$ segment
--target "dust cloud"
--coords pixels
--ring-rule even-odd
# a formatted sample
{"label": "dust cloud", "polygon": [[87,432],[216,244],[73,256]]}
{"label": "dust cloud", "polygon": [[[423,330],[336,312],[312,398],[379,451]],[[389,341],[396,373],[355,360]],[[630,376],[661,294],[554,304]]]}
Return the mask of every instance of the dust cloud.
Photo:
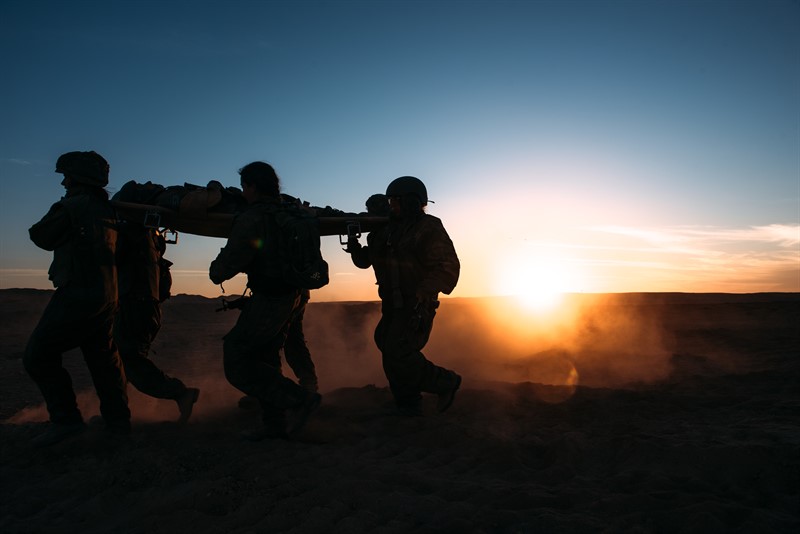
{"label": "dust cloud", "polygon": [[438,354],[442,364],[450,364],[479,380],[510,382],[531,382],[548,385],[570,386],[615,387],[658,381],[669,376],[671,352],[666,348],[661,313],[657,307],[642,307],[630,302],[621,303],[613,296],[593,296],[578,295],[566,297],[559,307],[548,312],[532,312],[511,298],[479,299],[446,301],[442,306],[427,352],[434,360]]}
{"label": "dust cloud", "polygon": [[[489,389],[509,383],[536,385],[538,397],[555,403],[568,399],[578,386],[619,388],[666,379],[671,372],[671,354],[662,324],[662,309],[656,304],[639,303],[633,297],[576,295],[566,298],[559,307],[546,312],[533,313],[510,298],[443,299],[435,320],[432,335],[423,352],[433,363],[456,370],[465,379],[465,388]],[[243,395],[225,380],[222,362],[222,338],[238,319],[238,312],[215,313],[220,301],[197,296],[179,295],[164,303],[163,326],[152,347],[151,359],[165,372],[202,391],[192,417],[225,417]],[[307,309],[304,325],[307,342],[317,369],[321,394],[343,388],[384,387],[388,385],[372,335],[380,317],[380,302],[312,302]],[[130,387],[129,400],[135,421],[168,422],[178,419],[178,408],[173,400],[154,399]],[[65,354],[64,363],[73,378],[81,411],[87,419],[99,413],[99,405],[81,355]],[[42,405],[17,411],[10,422],[42,421],[48,418]],[[295,378],[291,370],[284,362],[284,375]]]}
{"label": "dust cloud", "polygon": [[[545,313],[530,312],[511,298],[444,299],[438,311],[430,340],[423,352],[434,363],[453,369],[474,382],[531,382],[546,385],[566,386],[619,387],[661,380],[669,376],[671,352],[667,349],[660,307],[638,305],[633,297],[576,295],[567,297],[558,308]],[[365,303],[319,303],[309,306],[306,323],[306,333],[322,384],[329,388],[386,383],[372,336],[380,315],[378,302]]]}

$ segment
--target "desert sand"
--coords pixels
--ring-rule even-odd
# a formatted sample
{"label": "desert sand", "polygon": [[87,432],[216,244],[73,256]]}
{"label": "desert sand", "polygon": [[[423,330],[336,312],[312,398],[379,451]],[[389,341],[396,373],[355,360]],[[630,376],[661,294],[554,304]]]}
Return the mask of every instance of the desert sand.
{"label": "desert sand", "polygon": [[[305,326],[321,383],[323,403],[296,440],[241,441],[239,432],[258,425],[259,414],[237,408],[239,393],[223,380],[220,342],[239,312],[214,312],[220,301],[182,294],[165,302],[163,326],[151,356],[164,371],[203,391],[188,426],[178,427],[175,402],[146,398],[129,385],[134,431],[128,440],[111,440],[95,429],[47,449],[31,449],[30,440],[45,429],[47,417],[39,392],[22,367],[21,358],[28,336],[52,293],[32,290],[0,290],[0,532],[120,533],[423,532],[798,532],[800,523],[800,294],[643,294],[570,296],[557,310],[530,313],[509,299],[446,299],[442,303],[426,353],[430,360],[461,372],[465,381],[448,413],[436,413],[434,396],[426,396],[425,417],[396,417],[371,334],[380,310],[375,302],[309,304]],[[85,419],[98,414],[98,404],[79,351],[65,355]]]}

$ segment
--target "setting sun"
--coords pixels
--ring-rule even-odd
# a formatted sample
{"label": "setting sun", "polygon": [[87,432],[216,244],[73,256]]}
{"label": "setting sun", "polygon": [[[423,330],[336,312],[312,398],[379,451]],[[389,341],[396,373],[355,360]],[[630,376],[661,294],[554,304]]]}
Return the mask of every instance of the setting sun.
{"label": "setting sun", "polygon": [[576,291],[576,278],[573,272],[567,267],[566,262],[553,258],[541,257],[534,254],[525,254],[520,252],[502,266],[498,278],[498,293],[507,295],[516,296],[522,305],[529,309],[537,311],[549,310],[559,303],[563,294],[567,292]]}

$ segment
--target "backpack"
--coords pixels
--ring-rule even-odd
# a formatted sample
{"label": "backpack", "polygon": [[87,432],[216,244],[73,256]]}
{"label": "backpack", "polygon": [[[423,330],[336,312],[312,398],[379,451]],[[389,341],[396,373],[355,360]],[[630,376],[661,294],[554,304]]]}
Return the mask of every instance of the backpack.
{"label": "backpack", "polygon": [[302,289],[319,289],[329,283],[329,265],[323,258],[320,249],[319,221],[315,215],[302,207],[297,203],[288,203],[284,202],[278,207],[273,207],[270,212],[278,228],[278,249],[282,280],[289,286]]}
{"label": "backpack", "polygon": [[155,204],[157,199],[165,190],[164,186],[147,181],[146,183],[138,183],[134,180],[130,180],[122,186],[118,192],[114,194],[111,200],[140,204]]}

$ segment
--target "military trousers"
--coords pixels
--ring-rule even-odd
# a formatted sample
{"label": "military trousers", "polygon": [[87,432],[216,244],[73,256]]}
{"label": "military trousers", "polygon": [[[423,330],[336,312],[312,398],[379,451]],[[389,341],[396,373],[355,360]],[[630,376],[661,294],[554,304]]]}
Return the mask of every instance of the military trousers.
{"label": "military trousers", "polygon": [[90,373],[100,404],[101,415],[109,423],[130,420],[125,375],[117,349],[113,342],[112,331],[116,303],[98,305],[82,300],[79,295],[66,289],[58,288],[45,309],[27,344],[23,362],[26,371],[36,383],[44,397],[51,422],[68,424],[83,421],[77,404],[71,377],[63,365],[63,354],[71,349],[80,348]]}
{"label": "military trousers", "polygon": [[152,397],[164,399],[178,399],[187,391],[183,381],[165,374],[149,357],[150,348],[161,327],[161,304],[153,298],[138,298],[126,297],[120,299],[119,308],[114,325],[114,336],[128,381],[141,392]]}
{"label": "military trousers", "polygon": [[416,317],[414,309],[408,307],[396,308],[384,304],[381,318],[376,328],[374,336],[376,344],[382,355],[383,368],[396,402],[400,407],[414,407],[419,405],[421,398],[421,392],[432,393],[445,393],[454,387],[457,375],[452,371],[436,365],[427,359],[421,351],[429,339],[433,322],[433,311],[421,321]]}
{"label": "military trousers", "polygon": [[308,389],[316,389],[318,382],[316,371],[304,334],[303,323],[306,307],[309,297],[307,292],[302,292],[300,304],[294,311],[288,327],[283,349],[286,362],[299,381],[300,385]]}
{"label": "military trousers", "polygon": [[285,340],[291,317],[300,304],[300,291],[277,296],[255,292],[242,308],[238,320],[229,333],[223,337],[223,360],[225,376],[229,383],[247,395],[258,399],[266,422],[281,418],[286,409],[298,406],[305,400],[308,394],[300,385],[283,375],[281,370],[280,351]]}

